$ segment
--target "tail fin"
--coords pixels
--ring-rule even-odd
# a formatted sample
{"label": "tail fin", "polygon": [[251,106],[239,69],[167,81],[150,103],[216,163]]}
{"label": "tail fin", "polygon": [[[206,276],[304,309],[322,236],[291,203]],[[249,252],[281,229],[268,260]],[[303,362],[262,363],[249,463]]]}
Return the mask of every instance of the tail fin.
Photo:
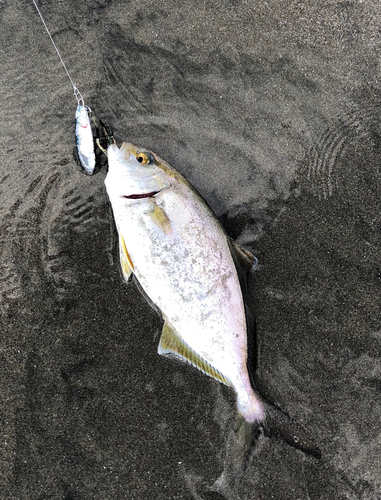
{"label": "tail fin", "polygon": [[265,401],[263,403],[266,416],[261,425],[266,437],[273,437],[281,439],[290,445],[316,458],[321,458],[321,452],[316,443],[300,425],[295,422],[286,414],[276,406]]}
{"label": "tail fin", "polygon": [[251,424],[255,423],[260,424],[266,437],[273,437],[281,439],[290,445],[304,452],[317,458],[321,458],[321,453],[316,443],[302,427],[291,419],[287,414],[274,405],[264,400],[260,400],[258,396],[252,391],[248,393],[245,393],[237,398],[237,406],[239,411],[246,421]]}
{"label": "tail fin", "polygon": [[[238,416],[235,423],[231,423],[225,446],[225,453],[224,468],[221,474],[209,490],[218,493],[223,498],[238,498],[238,491],[244,474],[250,462],[262,429],[265,436],[280,438],[290,445],[317,458],[321,457],[320,451],[316,444],[306,432],[280,409],[264,400],[260,400],[252,392],[251,406],[247,407],[248,400],[244,401],[237,400],[237,405],[245,420]],[[253,424],[248,423],[251,419]]]}

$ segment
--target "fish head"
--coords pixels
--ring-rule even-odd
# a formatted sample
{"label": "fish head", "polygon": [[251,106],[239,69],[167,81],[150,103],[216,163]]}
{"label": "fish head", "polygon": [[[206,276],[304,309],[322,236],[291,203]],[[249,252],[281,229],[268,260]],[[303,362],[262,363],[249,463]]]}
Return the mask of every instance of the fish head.
{"label": "fish head", "polygon": [[107,148],[109,169],[105,181],[106,188],[110,198],[116,197],[120,197],[131,200],[147,198],[154,196],[163,190],[171,187],[171,178],[163,169],[159,159],[151,151],[124,142],[120,149],[116,144],[112,144]]}

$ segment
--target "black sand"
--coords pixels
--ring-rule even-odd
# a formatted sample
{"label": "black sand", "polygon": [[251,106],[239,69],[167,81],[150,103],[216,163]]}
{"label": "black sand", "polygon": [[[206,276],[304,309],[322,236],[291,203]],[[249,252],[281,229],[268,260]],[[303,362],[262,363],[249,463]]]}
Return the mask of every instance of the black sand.
{"label": "black sand", "polygon": [[[252,277],[257,318],[258,378],[267,396],[314,436],[323,454],[320,462],[279,441],[261,436],[243,480],[232,498],[247,500],[379,500],[381,496],[380,230],[381,94],[380,69],[380,3],[376,1],[227,1],[135,2],[92,0],[57,2],[42,0],[38,2],[75,82],[96,114],[113,126],[118,138],[151,148],[174,166],[198,188],[232,236],[258,256],[260,265]],[[235,418],[234,394],[195,370],[159,357],[156,352],[162,322],[135,287],[122,284],[110,209],[103,185],[105,170],[90,178],[80,172],[73,159],[75,102],[69,83],[30,0],[3,1],[0,6],[1,91],[0,206],[0,498],[6,500],[222,499],[208,489],[223,471],[225,442]]]}

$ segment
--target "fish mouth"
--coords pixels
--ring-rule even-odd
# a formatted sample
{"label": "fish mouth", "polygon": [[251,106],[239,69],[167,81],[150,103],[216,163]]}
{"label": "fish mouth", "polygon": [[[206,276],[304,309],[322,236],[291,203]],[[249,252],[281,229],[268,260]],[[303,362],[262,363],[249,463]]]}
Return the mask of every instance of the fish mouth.
{"label": "fish mouth", "polygon": [[136,199],[149,198],[154,196],[160,192],[161,190],[157,191],[153,191],[148,193],[139,194],[125,195],[121,196],[126,199]]}

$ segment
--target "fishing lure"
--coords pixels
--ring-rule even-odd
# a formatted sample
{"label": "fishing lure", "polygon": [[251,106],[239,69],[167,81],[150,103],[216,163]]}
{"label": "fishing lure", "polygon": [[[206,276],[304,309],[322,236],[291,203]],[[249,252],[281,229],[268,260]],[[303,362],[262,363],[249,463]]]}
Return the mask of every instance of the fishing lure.
{"label": "fishing lure", "polygon": [[47,32],[73,88],[73,94],[76,99],[78,104],[75,117],[76,125],[76,144],[79,162],[84,171],[89,175],[93,174],[96,164],[95,147],[90,118],[92,114],[91,109],[85,105],[84,98],[74,83],[66,66],[54,41],[38,7],[35,0],[32,0],[35,7]]}
{"label": "fishing lure", "polygon": [[91,109],[81,103],[78,103],[75,117],[76,123],[76,142],[79,162],[87,174],[91,175],[94,171],[96,162],[93,137],[89,114],[91,117]]}

